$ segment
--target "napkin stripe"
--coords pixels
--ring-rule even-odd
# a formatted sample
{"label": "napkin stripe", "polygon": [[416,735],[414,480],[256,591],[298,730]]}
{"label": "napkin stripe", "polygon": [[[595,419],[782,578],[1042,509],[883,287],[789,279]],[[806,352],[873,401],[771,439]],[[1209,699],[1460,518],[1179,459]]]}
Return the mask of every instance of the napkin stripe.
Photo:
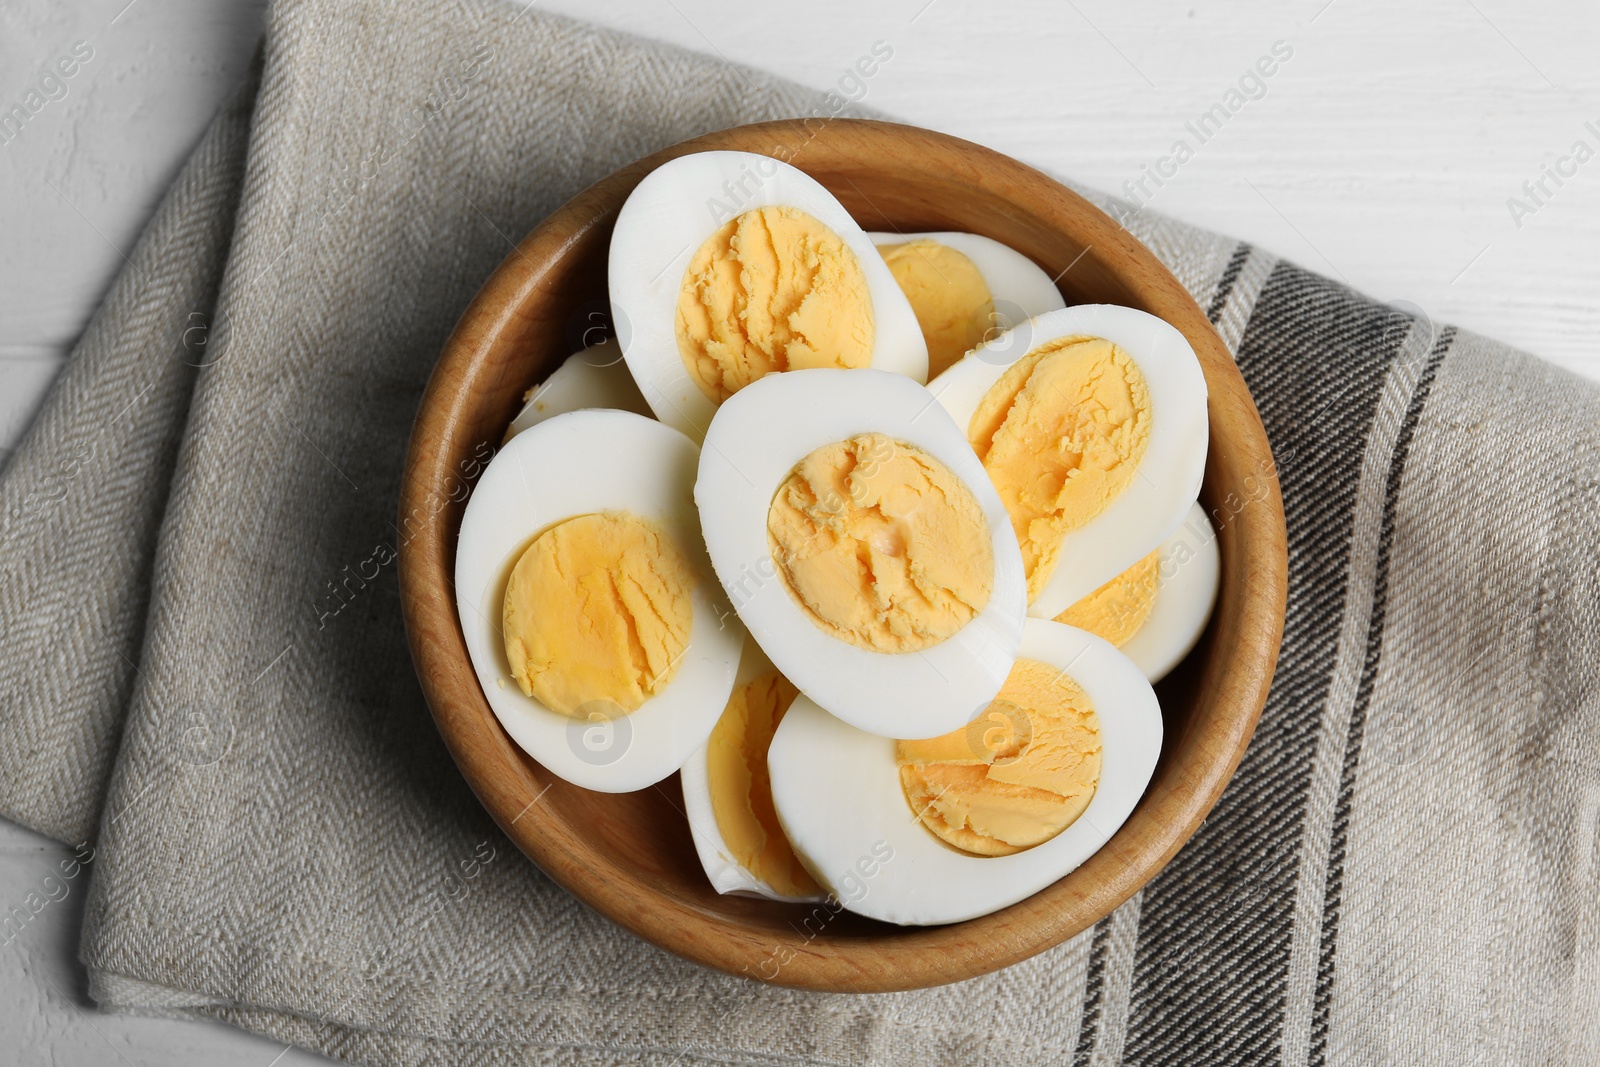
{"label": "napkin stripe", "polygon": [[1278,258],[1248,245],[1241,259],[1241,267],[1231,286],[1227,297],[1224,301],[1212,303],[1215,316],[1212,320],[1219,336],[1232,354],[1236,356],[1248,324],[1266,284],[1278,264]]}
{"label": "napkin stripe", "polygon": [[[1116,912],[1097,930],[1085,986],[1093,992],[1093,1000],[1086,996],[1074,1065],[1120,1063],[1128,1029],[1133,965],[1137,946],[1142,890]],[[1259,296],[1273,261],[1245,242],[1236,242],[1213,286],[1207,314],[1232,353]]]}
{"label": "napkin stripe", "polygon": [[1219,323],[1224,309],[1246,261],[1251,254],[1252,248],[1247,242],[1240,242],[1232,254],[1229,261],[1222,274],[1207,312],[1208,319],[1214,326]]}
{"label": "napkin stripe", "polygon": [[1139,933],[1143,890],[1135,894],[1111,916],[1102,986],[1100,1031],[1091,1063],[1097,1067],[1120,1064],[1127,1039],[1132,976]]}
{"label": "napkin stripe", "polygon": [[[1277,1052],[1284,1018],[1284,983],[1292,937],[1297,859],[1317,731],[1344,612],[1356,487],[1348,456],[1360,455],[1370,431],[1383,382],[1407,332],[1394,311],[1282,261],[1269,275],[1238,347],[1238,364],[1256,400],[1275,451],[1288,520],[1292,598],[1288,607],[1283,652],[1266,709],[1238,773],[1207,822],[1154,883],[1147,887],[1136,959],[1126,1060],[1146,1064],[1190,1063],[1199,1051],[1216,1063],[1271,1059]],[[1227,522],[1227,511],[1218,510],[1213,521]]]}
{"label": "napkin stripe", "polygon": [[1456,336],[1453,326],[1442,331],[1419,374],[1397,434],[1389,465],[1375,565],[1371,608],[1362,672],[1349,724],[1329,851],[1321,932],[1321,951],[1313,1009],[1309,1062],[1316,1067],[1326,1065],[1329,1020],[1336,963],[1344,869],[1351,813],[1370,703],[1382,657],[1383,637],[1388,603],[1389,569],[1399,494],[1414,433],[1439,368]]}
{"label": "napkin stripe", "polygon": [[1085,994],[1078,1039],[1073,1061],[1073,1067],[1088,1067],[1100,1029],[1104,981],[1104,971],[1111,918],[1107,917],[1095,925],[1086,977]]}
{"label": "napkin stripe", "polygon": [[1378,552],[1388,471],[1403,420],[1422,366],[1437,335],[1430,323],[1413,323],[1384,380],[1371,426],[1359,456],[1351,459],[1356,484],[1349,550],[1354,560],[1370,562],[1363,566],[1352,566],[1344,593],[1344,608],[1329,671],[1329,681],[1316,728],[1306,806],[1301,820],[1293,905],[1294,921],[1286,981],[1286,1007],[1280,1043],[1280,1058],[1287,1064],[1305,1064],[1309,1055],[1313,1004],[1320,958],[1328,857],[1349,726],[1356,702],[1371,617],[1374,572],[1370,564]]}

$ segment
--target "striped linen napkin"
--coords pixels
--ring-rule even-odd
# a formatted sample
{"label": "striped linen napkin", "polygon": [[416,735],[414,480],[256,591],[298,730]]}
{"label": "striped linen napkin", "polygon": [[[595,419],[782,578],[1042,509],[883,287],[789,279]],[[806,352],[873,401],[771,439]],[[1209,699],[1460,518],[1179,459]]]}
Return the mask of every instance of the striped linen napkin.
{"label": "striped linen napkin", "polygon": [[283,0],[273,5],[257,78],[217,119],[176,182],[0,480],[0,814],[96,852],[82,948],[95,998],[106,1010],[211,1017],[362,1063],[1329,1063],[1600,1062],[1600,406],[1596,387],[1526,355],[1378,303],[1257,249],[1139,212],[1126,222],[1188,286],[1237,357],[1277,452],[1288,519],[1291,587],[1282,662],[1255,740],[1215,813],[1160,877],[1091,932],[1012,969],[944,988],[870,997],[797,993],[708,972],[638,941],[576,903],[514,850],[477,805],[439,740],[416,687],[403,638],[393,564],[398,473],[420,389],[458,313],[515,240],[584,185],[661,146],[715,128],[775,117],[837,113],[840,101],[726,64],[493,2]]}

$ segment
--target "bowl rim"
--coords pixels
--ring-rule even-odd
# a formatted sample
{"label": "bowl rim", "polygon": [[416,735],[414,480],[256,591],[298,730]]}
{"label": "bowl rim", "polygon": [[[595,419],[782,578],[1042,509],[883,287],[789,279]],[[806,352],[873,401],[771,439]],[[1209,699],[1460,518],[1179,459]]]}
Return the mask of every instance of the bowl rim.
{"label": "bowl rim", "polygon": [[419,684],[442,737],[470,787],[507,836],[549,876],[579,900],[656,946],[707,966],[779,985],[837,992],[879,992],[935,986],[988,973],[1056,946],[1102,919],[1154,877],[1198,829],[1238,767],[1267,698],[1281,641],[1287,590],[1287,541],[1278,480],[1267,476],[1258,505],[1231,517],[1238,538],[1242,617],[1230,621],[1245,655],[1208,669],[1199,683],[1214,705],[1234,709],[1207,734],[1184,740],[1181,764],[1166,741],[1161,764],[1134,813],[1103,848],[1071,875],[1023,901],[984,917],[949,926],[891,928],[881,935],[799,944],[772,975],[754,973],[748,964],[775,951],[769,936],[658,891],[605,856],[562,820],[521,819],[539,800],[542,768],[518,750],[494,718],[473,674],[456,612],[452,581],[462,485],[451,447],[470,422],[472,386],[484,360],[508,331],[525,324],[524,306],[552,284],[552,270],[571,246],[612,222],[628,191],[660,163],[687,153],[728,148],[769,154],[793,142],[846,157],[864,146],[891,147],[1009,201],[1025,197],[1067,234],[1119,265],[1114,273],[1190,339],[1206,375],[1212,439],[1206,481],[1212,481],[1219,419],[1232,427],[1230,462],[1275,472],[1264,428],[1233,357],[1196,301],[1148,248],[1086,198],[1016,159],[950,135],[879,120],[834,118],[826,121],[790,119],[734,127],[679,142],[621,168],[566,201],[514,246],[467,307],[438,358],[418,408],[401,480],[398,572],[403,616]]}

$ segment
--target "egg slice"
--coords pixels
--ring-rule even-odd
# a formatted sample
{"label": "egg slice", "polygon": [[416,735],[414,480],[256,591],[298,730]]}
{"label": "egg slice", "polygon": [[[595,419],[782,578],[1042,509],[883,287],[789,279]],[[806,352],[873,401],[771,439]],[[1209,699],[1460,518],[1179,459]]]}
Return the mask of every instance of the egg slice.
{"label": "egg slice", "polygon": [[657,418],[698,440],[703,436],[719,403],[766,373],[795,369],[876,367],[926,382],[928,356],[914,313],[864,231],[827,189],[795,167],[760,154],[719,151],[685,155],[661,165],[638,184],[618,214],[609,251],[609,283],[613,316],[629,368]]}
{"label": "egg slice", "polygon": [[547,379],[528,390],[524,396],[524,406],[507,429],[504,440],[508,441],[522,431],[557,415],[576,410],[594,408],[623,410],[649,416],[651,412],[625,364],[620,347],[615,340],[610,338],[568,357]]}
{"label": "egg slice", "polygon": [[1196,502],[1178,528],[1157,549],[1056,617],[1055,621],[1089,631],[1115,645],[1138,664],[1152,683],[1160,680],[1193,648],[1209,619],[1219,589],[1220,562],[1215,533],[1203,508]]}
{"label": "egg slice", "polygon": [[456,604],[473,667],[496,718],[519,746],[552,772],[577,785],[604,792],[636,791],[667,777],[706,741],[732,689],[746,635],[720,595],[704,552],[692,492],[699,451],[685,436],[652,419],[620,410],[586,410],[559,415],[515,436],[489,464],[467,503],[456,548]]}
{"label": "egg slice", "polygon": [[1141,668],[1152,683],[1160,681],[1189,654],[1205,629],[1215,605],[1220,586],[1220,559],[1216,534],[1203,507],[1196,503],[1180,526],[1163,543],[1158,551],[1158,575],[1154,601],[1145,622],[1119,648]]}
{"label": "egg slice", "polygon": [[1006,513],[964,436],[923,386],[903,376],[879,370],[816,370],[772,375],[749,386],[722,405],[705,439],[695,490],[705,541],[718,577],[745,626],[779,670],[816,703],[860,729],[886,736],[921,738],[941,734],[968,722],[998,690],[1014,660],[1026,604],[1021,559]]}
{"label": "egg slice", "polygon": [[777,670],[753,640],[748,640],[732,695],[707,744],[690,757],[680,771],[685,810],[699,858],[713,887],[720,893],[762,897],[784,901],[817,901],[825,896],[796,857],[775,817],[767,771],[767,752],[774,732],[798,692]]}
{"label": "egg slice", "polygon": [[999,242],[980,235],[959,232],[901,233],[871,232],[870,236],[914,310],[928,350],[930,380],[985,340],[1028,319],[1064,307],[1064,301],[1049,275],[1024,255]]}
{"label": "egg slice", "polygon": [[[1148,784],[1160,752],[1163,724],[1154,690],[1133,663],[1101,638],[1057,623],[1029,618],[1020,645],[1017,674],[1038,676],[1071,694],[1071,722],[1060,736],[1030,729],[1037,718],[1005,699],[1012,682],[982,718],[956,734],[912,747],[918,760],[907,761],[904,744],[855,729],[802,696],[797,699],[775,734],[768,760],[776,812],[788,838],[813,877],[848,909],[872,918],[904,925],[931,925],[963,921],[999,910],[1043,889],[1078,867],[1104,845],[1131,813]],[[902,778],[908,765],[914,772],[933,767],[945,776],[912,779],[919,805],[914,809]],[[1036,682],[1030,697],[1042,696]]]}
{"label": "egg slice", "polygon": [[1174,530],[1198,495],[1208,442],[1206,383],[1195,354],[1182,334],[1163,320],[1134,309],[1111,305],[1080,305],[1035,317],[979,347],[931,383],[930,389],[967,435],[1010,514],[1027,569],[1031,616],[1051,619],[1146,556]]}

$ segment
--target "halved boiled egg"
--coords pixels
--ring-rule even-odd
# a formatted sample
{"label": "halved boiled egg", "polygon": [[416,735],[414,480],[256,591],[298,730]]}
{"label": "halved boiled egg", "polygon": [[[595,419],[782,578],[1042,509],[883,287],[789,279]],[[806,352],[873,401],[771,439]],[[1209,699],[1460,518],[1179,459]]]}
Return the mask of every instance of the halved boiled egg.
{"label": "halved boiled egg", "polygon": [[962,432],[924,388],[907,377],[882,371],[817,369],[767,376],[723,403],[705,438],[695,490],[706,544],[718,577],[745,626],[780,671],[813,701],[860,729],[890,737],[921,738],[939,735],[968,722],[998,691],[1014,659],[1026,605],[1022,562],[1007,514]]}
{"label": "halved boiled egg", "polygon": [[709,879],[719,893],[757,896],[786,901],[823,900],[823,892],[796,857],[776,818],[768,775],[767,754],[774,733],[799,691],[778,672],[754,641],[748,639],[733,692],[706,745],[686,761],[680,773],[686,813],[696,850]]}
{"label": "halved boiled egg", "polygon": [[1049,621],[1028,619],[1016,664],[994,703],[967,727],[930,741],[904,742],[865,733],[830,715],[803,696],[796,699],[773,739],[768,760],[775,810],[789,841],[815,879],[851,911],[888,922],[918,926],[956,922],[987,914],[1030,896],[1066,875],[1100,849],[1130,815],[1150,780],[1160,751],[1163,725],[1155,693],[1136,666],[1107,642],[1084,631]]}
{"label": "halved boiled egg", "polygon": [[959,232],[899,233],[870,232],[870,236],[914,310],[928,349],[930,381],[983,341],[1026,320],[1064,306],[1064,301],[1049,275],[1028,258],[1004,244],[980,235]]}
{"label": "halved boiled egg", "polygon": [[1199,493],[1208,439],[1206,383],[1194,351],[1180,332],[1163,320],[1134,309],[1111,305],[1080,305],[1037,316],[978,348],[932,382],[930,389],[966,433],[1007,510],[1026,563],[1031,616],[1051,619],[1146,556],[1180,523]]}
{"label": "halved boiled egg", "polygon": [[609,252],[610,299],[627,363],[657,418],[699,440],[720,403],[767,373],[807,368],[879,368],[926,382],[927,352],[914,313],[870,240],[840,203],[821,184],[793,166],[761,154],[719,151],[684,155],[659,166],[639,183],[618,214]]}
{"label": "halved boiled egg", "polygon": [[620,347],[615,340],[609,339],[570,355],[547,379],[527,390],[524,396],[524,406],[508,427],[504,440],[508,441],[517,434],[543,421],[571,411],[594,408],[623,410],[649,416],[651,412],[625,364]]}
{"label": "halved boiled egg", "polygon": [[648,417],[616,410],[585,410],[559,415],[518,434],[492,459],[467,503],[457,544],[456,593],[459,617],[475,671],[495,716],[518,745],[554,773],[576,785],[605,792],[640,790],[668,776],[706,741],[732,689],[746,635],[723,603],[704,550],[692,494],[699,449],[684,435]]}
{"label": "halved boiled egg", "polygon": [[1163,678],[1194,648],[1210,617],[1219,591],[1220,563],[1216,534],[1203,507],[1196,502],[1178,528],[1156,550],[1057,617],[1055,621],[1085,629],[1111,642],[1139,666],[1153,684]]}

